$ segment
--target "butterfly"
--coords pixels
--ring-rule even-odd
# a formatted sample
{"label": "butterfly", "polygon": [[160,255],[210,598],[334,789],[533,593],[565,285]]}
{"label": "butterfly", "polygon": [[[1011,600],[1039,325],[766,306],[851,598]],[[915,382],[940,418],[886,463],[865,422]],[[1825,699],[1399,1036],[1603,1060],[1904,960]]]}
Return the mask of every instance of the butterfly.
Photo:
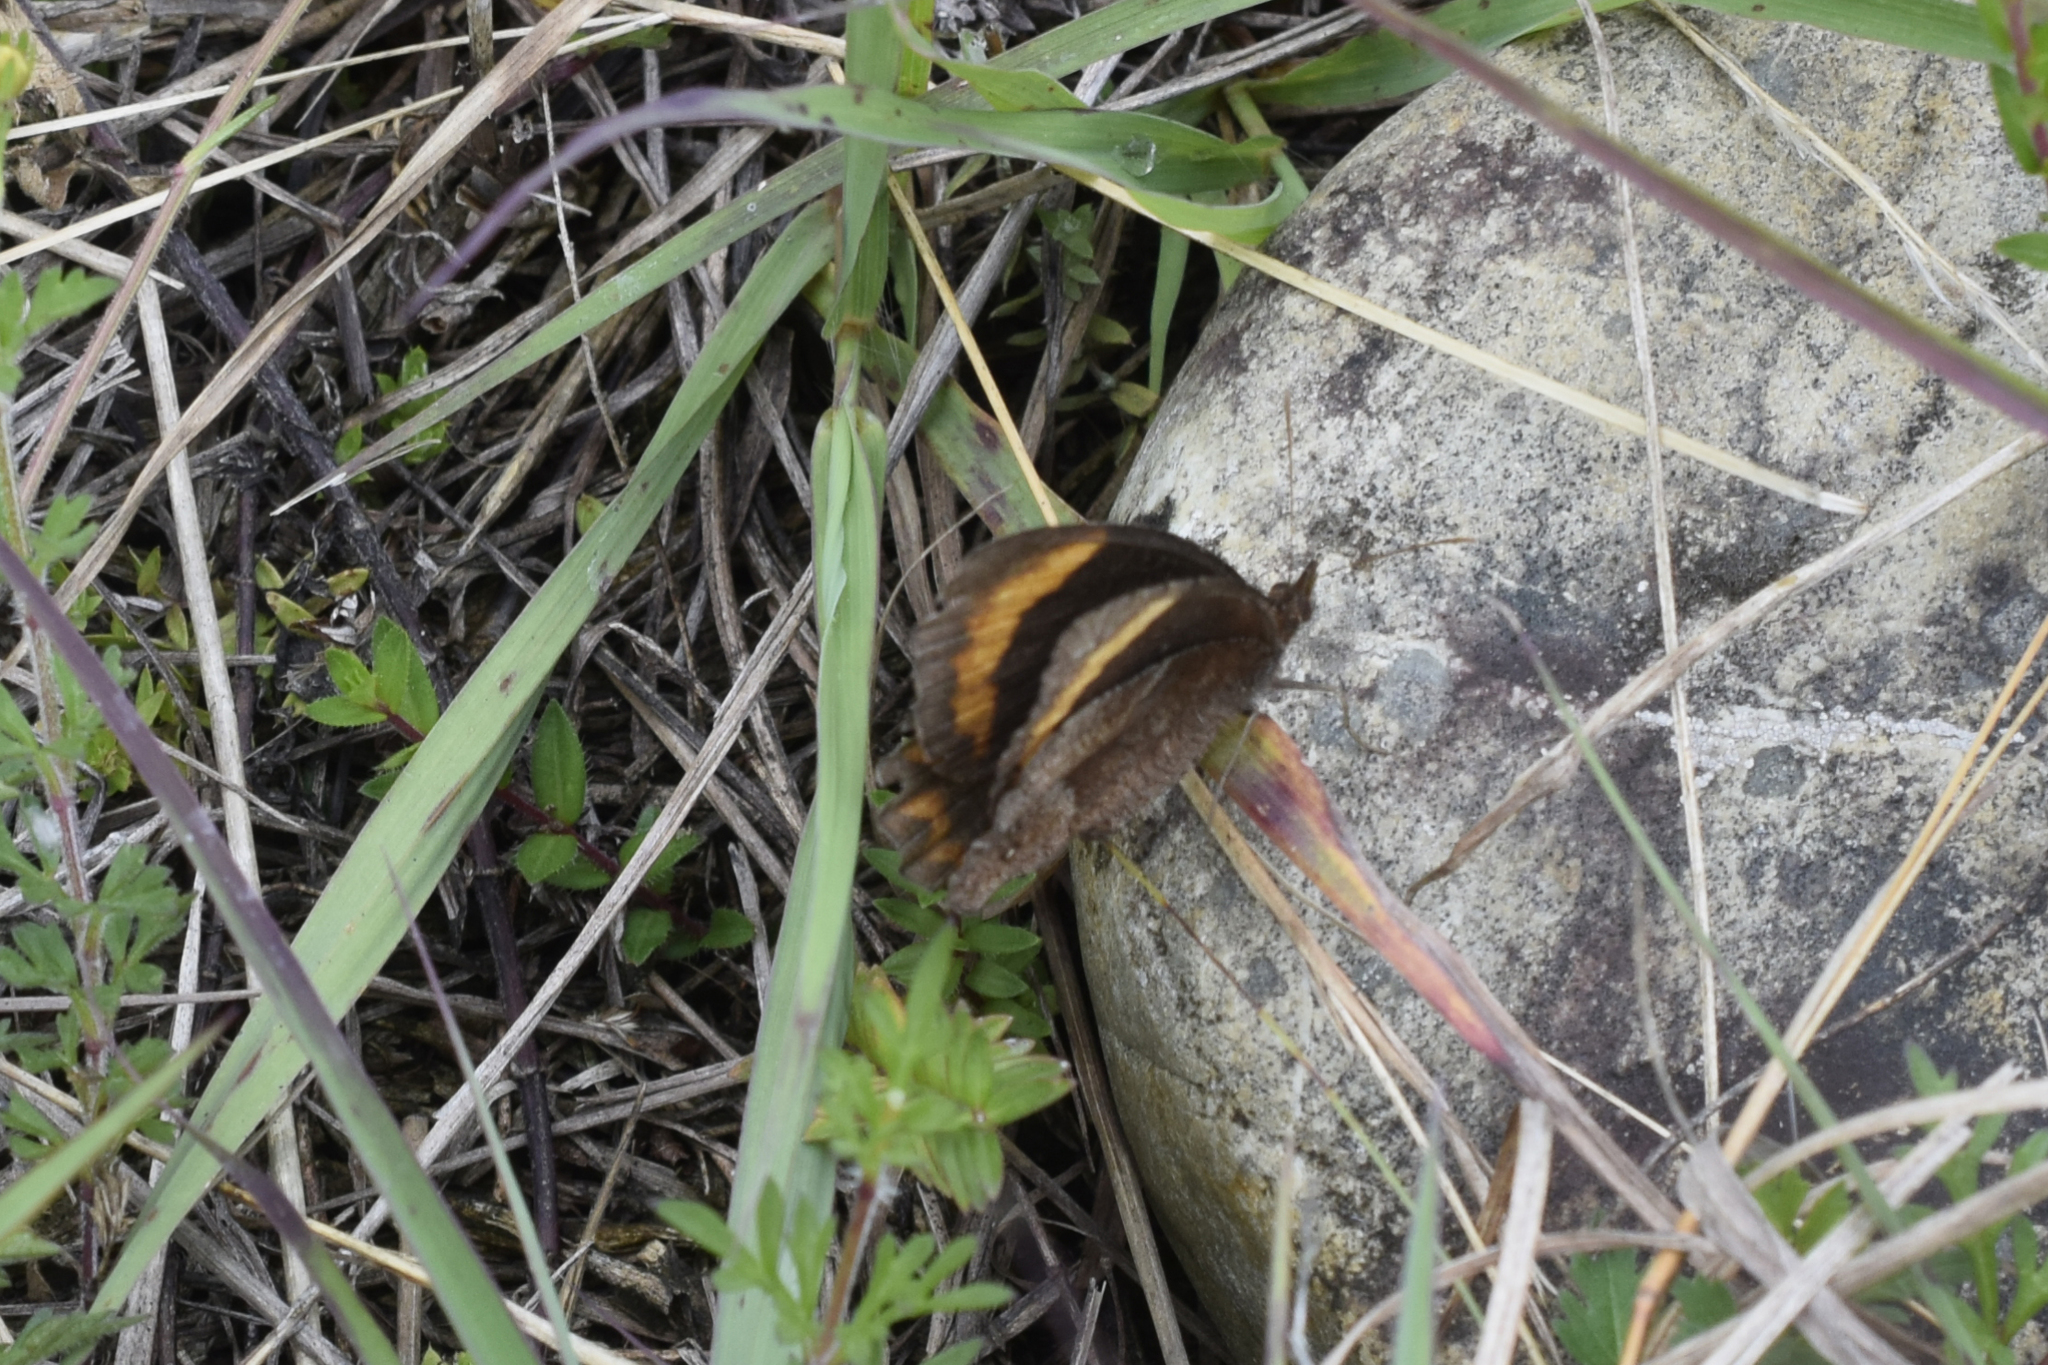
{"label": "butterfly", "polygon": [[1227,720],[1244,711],[1311,610],[1315,568],[1262,594],[1219,557],[1174,534],[1136,526],[1081,525],[1023,531],[997,540],[968,556],[944,590],[944,608],[915,628],[910,647],[915,688],[914,737],[877,766],[877,779],[898,791],[873,817],[879,836],[901,854],[902,873],[917,883],[946,890],[950,909],[993,914],[998,890],[1057,861],[1073,837],[1103,837],[1151,802],[1198,758]]}

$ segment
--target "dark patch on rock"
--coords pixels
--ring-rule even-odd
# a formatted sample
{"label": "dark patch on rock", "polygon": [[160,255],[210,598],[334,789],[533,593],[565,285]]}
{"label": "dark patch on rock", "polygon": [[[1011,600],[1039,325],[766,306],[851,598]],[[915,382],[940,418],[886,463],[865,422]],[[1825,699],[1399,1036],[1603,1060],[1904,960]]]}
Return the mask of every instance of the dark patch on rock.
{"label": "dark patch on rock", "polygon": [[1286,982],[1270,957],[1260,956],[1253,961],[1245,975],[1244,984],[1247,993],[1259,1006],[1267,1005],[1285,990]]}
{"label": "dark patch on rock", "polygon": [[1770,798],[1788,797],[1796,794],[1805,781],[1807,770],[1806,762],[1795,749],[1788,745],[1775,745],[1758,752],[1751,761],[1742,786],[1745,794]]}

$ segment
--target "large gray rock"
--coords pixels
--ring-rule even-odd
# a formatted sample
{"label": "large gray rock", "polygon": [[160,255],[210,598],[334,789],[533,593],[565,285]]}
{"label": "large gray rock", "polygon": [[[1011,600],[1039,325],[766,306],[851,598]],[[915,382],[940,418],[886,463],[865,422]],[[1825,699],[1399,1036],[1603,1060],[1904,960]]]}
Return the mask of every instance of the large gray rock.
{"label": "large gray rock", "polygon": [[[1282,674],[1371,692],[1351,708],[1360,748],[1332,697],[1292,692],[1271,699],[1391,885],[1425,874],[1561,729],[1487,598],[1517,609],[1577,704],[1602,698],[1661,652],[1642,444],[1250,274],[1217,315],[1164,407],[1116,510],[1212,545],[1262,585],[1319,560],[1318,610],[1282,664]],[[1732,963],[1782,1022],[1839,934],[1899,860],[1987,702],[2048,605],[2048,530],[2039,464],[2026,464],[1750,632],[1693,674],[1712,918]],[[1461,80],[1412,103],[1344,161],[1270,245],[1274,253],[1451,333],[1633,409],[1640,408],[1612,185],[1559,143]],[[1286,1058],[1224,973],[1100,851],[1076,851],[1083,949],[1118,1100],[1160,1219],[1215,1317],[1248,1359],[1263,1309],[1266,1230],[1292,1090]],[[1659,208],[1637,203],[1664,420],[1676,428],[1891,513],[2013,438],[2015,428]],[[1637,1019],[1629,945],[1632,853],[1612,813],[1583,774],[1415,900],[1547,1049],[1652,1113],[1661,1113]],[[2041,279],[1993,256],[1992,241],[2033,225],[2044,198],[2006,155],[1980,69],[1817,32],[1699,16],[1763,84],[1875,178],[1942,252],[1988,282],[2028,336],[2041,334]],[[1870,202],[1782,138],[1689,43],[1658,19],[1630,11],[1607,19],[1630,141],[1895,301],[2019,365],[2004,336],[1934,297]],[[1411,1174],[1416,1160],[1369,1073],[1317,1013],[1296,956],[1173,792],[1125,834],[1125,843],[1243,988],[1308,1038],[1312,1057]],[[1987,951],[1922,994],[1819,1051],[1815,1068],[1837,1106],[1853,1112],[1906,1089],[1901,1044],[1911,1037],[1972,1076],[2010,1057],[2033,1063],[2048,925],[2025,915]],[[2023,898],[2041,863],[2042,771],[2017,757],[1909,901],[1844,1008],[1882,994]],[[1854,533],[1856,523],[1669,457],[1680,610],[1687,633]],[[1311,1088],[1298,1129],[1314,1180],[1305,1214],[1318,1338],[1392,1286],[1405,1219],[1367,1158]],[[1498,1140],[1512,1094],[1372,953],[1332,928],[1326,939],[1436,1073],[1483,1146]],[[1666,700],[1606,740],[1605,756],[1672,867],[1687,865]],[[1696,958],[1651,886],[1656,1016],[1690,1102],[1701,1092]],[[1509,51],[1509,67],[1597,119],[1597,70],[1577,27]],[[1762,1055],[1722,994],[1723,1078],[1739,1079]],[[1452,536],[1470,539],[1372,561],[1363,557]],[[1613,1131],[1638,1152],[1652,1141],[1617,1116]]]}

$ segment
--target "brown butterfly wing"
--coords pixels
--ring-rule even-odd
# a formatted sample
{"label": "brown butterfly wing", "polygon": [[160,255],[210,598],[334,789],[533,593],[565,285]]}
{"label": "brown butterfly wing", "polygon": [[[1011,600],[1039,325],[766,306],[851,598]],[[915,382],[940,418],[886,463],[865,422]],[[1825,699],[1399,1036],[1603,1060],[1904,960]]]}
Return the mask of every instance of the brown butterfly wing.
{"label": "brown butterfly wing", "polygon": [[929,763],[951,783],[970,785],[992,781],[1011,735],[1031,714],[1054,652],[1075,620],[1124,593],[1180,580],[1221,578],[1243,589],[1243,583],[1225,562],[1178,537],[1140,527],[1092,525],[1031,530],[1004,537],[971,555],[945,589],[946,608],[917,627],[911,644],[916,687],[915,730]]}
{"label": "brown butterfly wing", "polygon": [[988,827],[988,802],[985,790],[948,783],[933,769],[920,747],[913,740],[876,765],[876,777],[882,786],[896,789],[898,794],[872,816],[878,836],[901,855],[901,871],[911,880],[926,887],[944,887],[972,844]]}
{"label": "brown butterfly wing", "polygon": [[1005,751],[987,829],[971,841],[951,879],[949,903],[958,910],[979,910],[1005,881],[1055,861],[1073,836],[1111,831],[1140,810],[1193,763],[1226,720],[1242,711],[1279,658],[1287,632],[1268,602],[1239,582],[1208,578],[1128,594],[1078,619],[1057,644],[1043,677],[1037,705]]}

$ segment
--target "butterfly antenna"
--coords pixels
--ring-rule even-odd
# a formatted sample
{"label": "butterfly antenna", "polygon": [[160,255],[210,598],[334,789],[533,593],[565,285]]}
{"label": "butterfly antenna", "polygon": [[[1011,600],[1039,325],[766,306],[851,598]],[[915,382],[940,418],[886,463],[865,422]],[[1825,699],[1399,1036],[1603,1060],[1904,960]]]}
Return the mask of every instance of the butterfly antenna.
{"label": "butterfly antenna", "polygon": [[958,532],[970,521],[981,514],[990,504],[1002,495],[999,489],[967,511],[964,515],[931,538],[923,550],[902,568],[898,583],[888,596],[877,616],[876,637],[873,657],[878,658],[883,627],[899,596],[906,588],[912,574],[938,547],[945,537]]}
{"label": "butterfly antenna", "polygon": [[1288,519],[1291,537],[1296,540],[1297,552],[1295,557],[1297,562],[1306,556],[1305,538],[1299,524],[1295,503],[1294,445],[1292,421],[1291,388],[1283,393],[1283,411],[1287,474]]}

